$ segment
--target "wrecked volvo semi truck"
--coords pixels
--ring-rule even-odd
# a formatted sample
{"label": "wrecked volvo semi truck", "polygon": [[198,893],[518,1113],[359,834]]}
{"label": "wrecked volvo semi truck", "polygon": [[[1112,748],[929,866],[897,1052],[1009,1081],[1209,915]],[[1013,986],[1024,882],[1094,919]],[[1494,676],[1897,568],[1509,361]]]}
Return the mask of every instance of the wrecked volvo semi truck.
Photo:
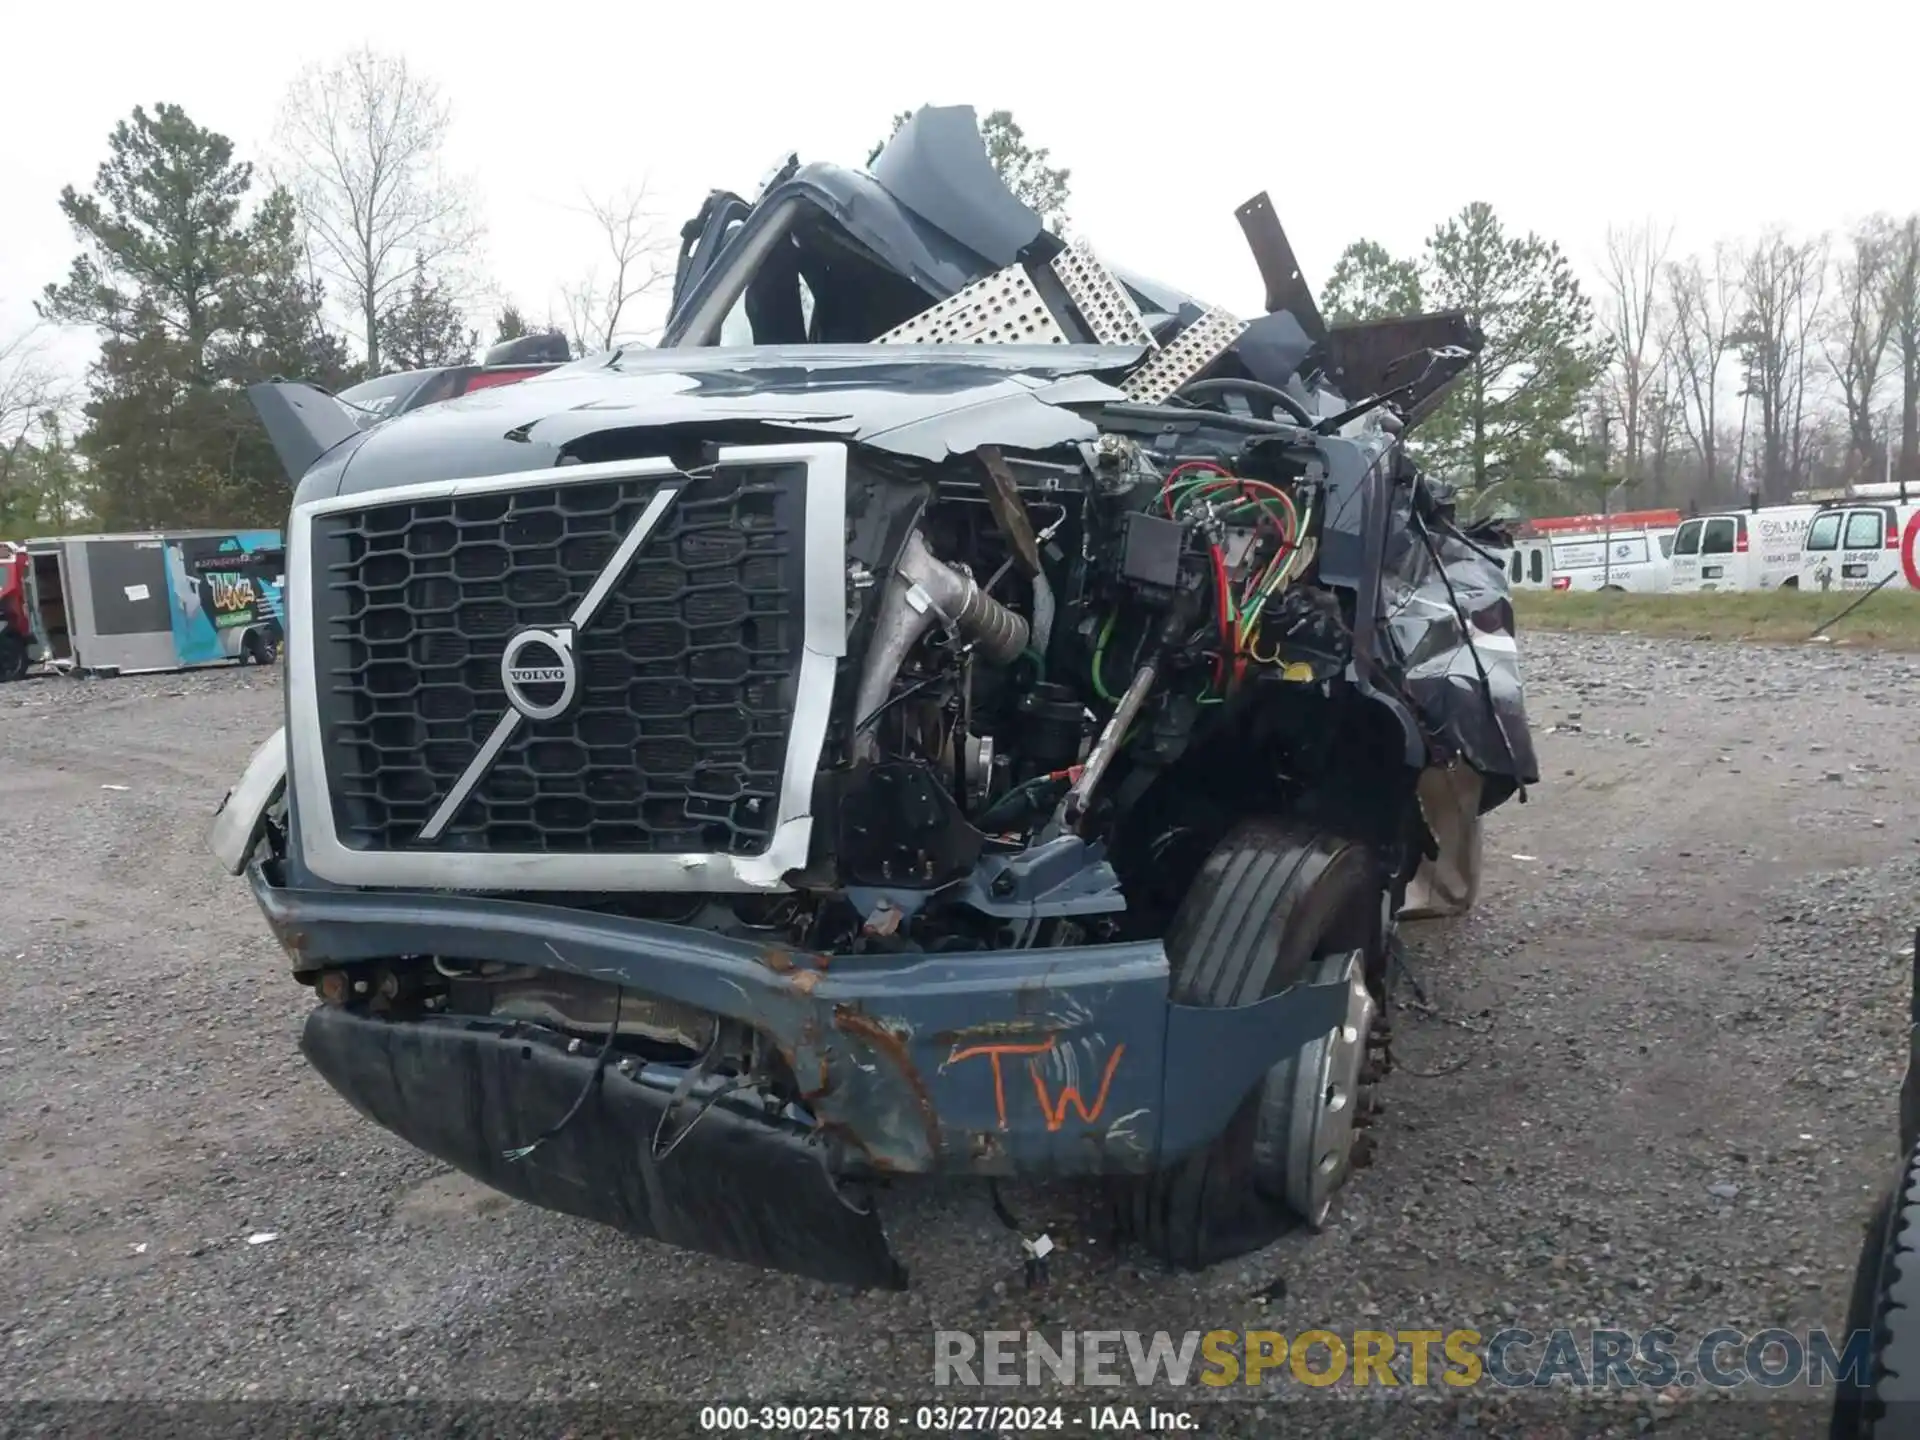
{"label": "wrecked volvo semi truck", "polygon": [[1251,321],[1120,269],[1051,233],[993,174],[967,108],[917,114],[866,171],[789,161],[752,200],[718,193],[687,227],[662,344],[617,350],[363,428],[323,391],[292,383],[255,387],[255,403],[292,477],[285,729],[262,747],[215,817],[212,848],[251,891],[314,1001],[301,1044],[310,1064],[367,1118],[508,1195],[713,1255],[860,1287],[906,1284],[877,1203],[895,1177],[1097,1176],[1133,1239],[1174,1264],[1200,1267],[1327,1216],[1382,1062],[1388,960],[1398,915],[1470,904],[1480,815],[1536,779],[1504,571],[1401,444],[1479,344],[1460,315],[1326,327],[1264,196],[1239,212],[1267,297]]}

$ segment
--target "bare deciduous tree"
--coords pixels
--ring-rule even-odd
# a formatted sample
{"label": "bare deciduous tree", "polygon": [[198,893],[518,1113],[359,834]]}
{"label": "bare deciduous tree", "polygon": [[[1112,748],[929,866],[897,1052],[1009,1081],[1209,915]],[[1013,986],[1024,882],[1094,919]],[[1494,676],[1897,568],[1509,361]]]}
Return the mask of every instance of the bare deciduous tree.
{"label": "bare deciduous tree", "polygon": [[420,266],[437,273],[468,256],[481,235],[467,185],[444,172],[441,153],[451,113],[434,83],[412,71],[405,60],[362,47],[330,65],[311,65],[297,77],[283,106],[277,136],[319,267],[334,281],[343,302],[352,306],[370,374],[379,371],[379,320]]}
{"label": "bare deciduous tree", "polygon": [[1710,269],[1695,256],[1665,268],[1671,316],[1671,341],[1668,352],[1676,404],[1683,429],[1700,460],[1707,494],[1717,492],[1718,391],[1721,367],[1734,310],[1739,301],[1734,259],[1724,245],[1715,245]]}
{"label": "bare deciduous tree", "polygon": [[1671,317],[1662,317],[1660,333],[1664,340],[1656,364],[1649,370],[1642,400],[1642,457],[1647,499],[1664,501],[1668,497],[1673,472],[1675,447],[1686,442],[1682,389],[1670,349],[1664,342],[1672,336]]}
{"label": "bare deciduous tree", "polygon": [[1785,500],[1796,477],[1804,475],[1815,436],[1807,412],[1813,321],[1824,291],[1826,259],[1824,238],[1795,242],[1778,229],[1761,237],[1742,257],[1740,287],[1743,308],[1737,336],[1749,395],[1758,403],[1761,434],[1761,492],[1770,499]]}
{"label": "bare deciduous tree", "polygon": [[1621,430],[1618,443],[1624,478],[1636,482],[1643,478],[1643,462],[1648,443],[1647,395],[1661,369],[1666,336],[1659,314],[1660,273],[1671,243],[1672,228],[1658,229],[1650,220],[1622,229],[1608,228],[1603,278],[1604,295],[1597,312],[1601,327],[1609,339],[1613,362],[1606,379]]}
{"label": "bare deciduous tree", "polygon": [[644,185],[603,200],[588,196],[583,211],[599,230],[602,257],[577,282],[561,287],[562,302],[567,316],[569,337],[579,354],[611,349],[622,335],[632,336],[630,305],[672,277],[672,269],[666,259],[671,247],[646,207],[647,193]]}
{"label": "bare deciduous tree", "polygon": [[71,399],[68,381],[45,353],[45,334],[37,324],[0,343],[0,495],[4,495],[14,478],[15,462],[50,428],[57,432],[59,412]]}
{"label": "bare deciduous tree", "polygon": [[1893,224],[1885,216],[1874,216],[1862,222],[1852,233],[1836,266],[1837,290],[1822,345],[1846,410],[1849,447],[1856,461],[1863,464],[1872,459],[1875,451],[1873,424],[1876,391],[1885,375],[1893,310],[1888,302],[1896,233]]}
{"label": "bare deciduous tree", "polygon": [[1900,378],[1900,443],[1899,478],[1905,481],[1920,480],[1920,216],[1909,216],[1896,230],[1891,241],[1885,297],[1891,341],[1898,358]]}

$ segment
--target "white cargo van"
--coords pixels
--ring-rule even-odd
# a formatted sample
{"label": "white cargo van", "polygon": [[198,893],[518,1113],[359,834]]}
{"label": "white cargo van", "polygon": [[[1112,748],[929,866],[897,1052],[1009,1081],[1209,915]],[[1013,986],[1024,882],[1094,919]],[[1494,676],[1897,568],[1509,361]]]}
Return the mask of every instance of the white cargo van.
{"label": "white cargo van", "polygon": [[1677,592],[1765,590],[1799,585],[1803,543],[1811,520],[1821,508],[1814,505],[1789,505],[1720,513],[1688,519],[1681,525],[1674,546],[1672,589]]}
{"label": "white cargo van", "polygon": [[1516,588],[1551,588],[1557,590],[1606,590],[1658,593],[1667,590],[1679,513],[1671,510],[1646,510],[1612,516],[1594,515],[1558,517],[1523,522],[1506,562],[1510,583]]}
{"label": "white cargo van", "polygon": [[1582,591],[1613,590],[1641,593],[1660,593],[1669,589],[1674,531],[1615,531],[1604,534],[1556,536],[1552,542],[1553,589]]}
{"label": "white cargo van", "polygon": [[1887,588],[1920,589],[1920,556],[1915,549],[1920,540],[1920,504],[1856,500],[1821,506],[1808,526],[1799,573],[1800,588],[1808,590],[1857,590],[1874,588],[1884,580]]}

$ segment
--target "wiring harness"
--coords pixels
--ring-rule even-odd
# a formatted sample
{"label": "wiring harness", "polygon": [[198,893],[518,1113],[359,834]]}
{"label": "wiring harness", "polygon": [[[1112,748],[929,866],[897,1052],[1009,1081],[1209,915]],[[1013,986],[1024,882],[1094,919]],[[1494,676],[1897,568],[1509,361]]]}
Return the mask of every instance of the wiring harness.
{"label": "wiring harness", "polygon": [[[1168,518],[1195,526],[1206,538],[1213,579],[1214,609],[1220,642],[1211,689],[1201,702],[1215,704],[1243,682],[1249,663],[1277,664],[1277,653],[1260,653],[1259,628],[1266,607],[1292,580],[1303,562],[1302,540],[1312,512],[1303,517],[1286,491],[1269,482],[1238,476],[1213,461],[1191,461],[1173,468],[1162,485],[1161,500]],[[1227,547],[1228,530],[1245,530],[1251,525],[1253,537],[1236,564],[1230,564]]]}

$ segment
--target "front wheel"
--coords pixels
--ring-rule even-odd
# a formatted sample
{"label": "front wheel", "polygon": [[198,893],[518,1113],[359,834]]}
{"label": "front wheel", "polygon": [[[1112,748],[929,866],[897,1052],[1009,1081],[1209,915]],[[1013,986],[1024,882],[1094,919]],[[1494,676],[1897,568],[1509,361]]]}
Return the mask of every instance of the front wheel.
{"label": "front wheel", "polygon": [[1920,1375],[1920,1314],[1908,1293],[1920,1272],[1920,1200],[1912,1199],[1920,1182],[1920,1152],[1908,1154],[1900,1182],[1884,1193],[1868,1225],[1858,1262],[1846,1325],[1847,1338],[1864,1331],[1872,1334],[1870,1356],[1866,1374],[1843,1373],[1836,1385],[1829,1440],[1873,1440],[1877,1437],[1912,1434],[1920,1415],[1920,1401],[1914,1400],[1914,1378]]}
{"label": "front wheel", "polygon": [[1183,900],[1166,937],[1174,1002],[1223,1007],[1253,1003],[1303,982],[1346,981],[1351,998],[1344,1024],[1276,1065],[1212,1143],[1161,1173],[1121,1182],[1122,1220],[1135,1239],[1172,1265],[1198,1269],[1261,1247],[1286,1230],[1290,1219],[1319,1228],[1354,1162],[1378,1002],[1371,983],[1383,967],[1390,882],[1376,853],[1360,842],[1281,822],[1262,819],[1237,826],[1211,853]]}
{"label": "front wheel", "polygon": [[21,637],[11,633],[0,634],[0,683],[22,680],[28,672],[30,662],[27,644]]}

